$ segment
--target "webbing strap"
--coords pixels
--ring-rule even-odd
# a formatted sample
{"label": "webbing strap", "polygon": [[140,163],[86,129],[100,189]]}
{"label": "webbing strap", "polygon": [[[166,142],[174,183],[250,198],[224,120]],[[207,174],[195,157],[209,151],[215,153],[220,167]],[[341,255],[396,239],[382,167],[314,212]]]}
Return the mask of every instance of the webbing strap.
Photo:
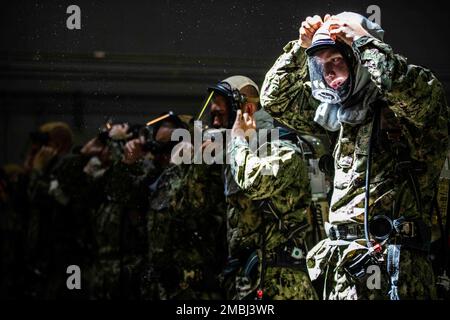
{"label": "webbing strap", "polygon": [[400,270],[400,253],[401,245],[389,245],[387,251],[387,271],[390,276],[391,288],[389,292],[390,300],[400,300],[398,293],[398,282]]}

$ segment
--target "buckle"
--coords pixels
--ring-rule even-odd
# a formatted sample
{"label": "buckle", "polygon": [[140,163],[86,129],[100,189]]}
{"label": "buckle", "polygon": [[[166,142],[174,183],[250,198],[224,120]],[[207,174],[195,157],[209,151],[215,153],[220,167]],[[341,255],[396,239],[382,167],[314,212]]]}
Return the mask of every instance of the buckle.
{"label": "buckle", "polygon": [[415,223],[412,221],[405,221],[405,217],[400,217],[400,218],[394,221],[394,227],[396,231],[400,236],[412,238],[416,236],[415,227]]}
{"label": "buckle", "polygon": [[300,245],[300,247],[294,245],[284,244],[277,248],[271,253],[267,260],[267,265],[273,267],[301,268],[303,270],[306,266],[306,252],[305,248]]}
{"label": "buckle", "polygon": [[414,222],[405,222],[399,226],[398,233],[402,236],[408,237],[412,238],[416,236]]}

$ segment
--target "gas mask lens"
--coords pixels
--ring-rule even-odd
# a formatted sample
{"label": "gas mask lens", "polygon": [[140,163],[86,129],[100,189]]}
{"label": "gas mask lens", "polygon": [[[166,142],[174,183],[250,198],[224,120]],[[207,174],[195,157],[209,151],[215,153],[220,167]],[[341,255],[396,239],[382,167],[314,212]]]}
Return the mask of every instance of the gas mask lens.
{"label": "gas mask lens", "polygon": [[313,97],[324,103],[333,104],[342,103],[347,97],[350,91],[351,84],[348,67],[343,57],[339,54],[337,50],[330,49],[326,49],[319,52],[316,55],[308,57],[309,74],[310,76]]}

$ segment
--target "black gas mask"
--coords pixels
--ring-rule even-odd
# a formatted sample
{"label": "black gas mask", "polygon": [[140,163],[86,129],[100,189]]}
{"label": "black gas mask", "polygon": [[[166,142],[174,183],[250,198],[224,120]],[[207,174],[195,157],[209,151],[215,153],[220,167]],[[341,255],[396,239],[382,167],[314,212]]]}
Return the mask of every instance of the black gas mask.
{"label": "black gas mask", "polygon": [[[228,121],[227,128],[229,129],[231,128],[236,117],[236,113],[242,105],[246,100],[245,96],[240,93],[238,89],[233,89],[229,83],[222,81],[208,88],[208,93],[214,92],[214,95],[218,95],[224,97],[226,101],[228,114]],[[216,114],[210,112],[209,126],[213,128],[213,121]]]}
{"label": "black gas mask", "polygon": [[172,149],[178,142],[176,141],[171,141],[163,143],[155,140],[153,132],[157,132],[153,129],[155,128],[144,126],[140,131],[139,137],[142,142],[142,150],[145,152],[149,152],[154,155],[163,154],[170,154]]}
{"label": "black gas mask", "polygon": [[163,115],[163,117],[166,116],[163,120],[157,122],[152,125],[147,125],[140,128],[139,133],[139,137],[143,143],[142,145],[143,151],[152,153],[153,155],[166,154],[170,154],[174,146],[180,142],[176,141],[161,142],[156,140],[156,136],[158,131],[165,123],[169,122],[173,124],[174,129],[181,128],[187,129],[187,127],[180,118],[171,111]]}

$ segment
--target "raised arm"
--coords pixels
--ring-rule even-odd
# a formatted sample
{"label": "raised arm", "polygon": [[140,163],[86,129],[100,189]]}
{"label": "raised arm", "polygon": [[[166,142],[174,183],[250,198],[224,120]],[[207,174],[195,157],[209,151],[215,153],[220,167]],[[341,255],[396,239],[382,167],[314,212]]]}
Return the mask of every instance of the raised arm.
{"label": "raised arm", "polygon": [[262,88],[260,97],[263,108],[273,117],[285,125],[294,129],[302,133],[315,134],[323,133],[324,129],[314,122],[314,115],[319,102],[312,97],[310,85],[308,79],[307,62],[305,50],[300,44],[298,40],[289,42],[284,48],[284,52],[276,61],[272,68],[267,73]]}
{"label": "raised arm", "polygon": [[436,116],[440,116],[447,117],[447,112],[443,87],[430,70],[414,65],[408,65],[406,58],[394,53],[391,47],[387,44],[377,39],[367,36],[358,39],[353,42],[353,48],[362,65],[370,72],[371,79],[381,92],[390,102],[390,107],[397,116],[406,118],[417,127],[421,128],[426,125],[431,121],[437,121]]}

